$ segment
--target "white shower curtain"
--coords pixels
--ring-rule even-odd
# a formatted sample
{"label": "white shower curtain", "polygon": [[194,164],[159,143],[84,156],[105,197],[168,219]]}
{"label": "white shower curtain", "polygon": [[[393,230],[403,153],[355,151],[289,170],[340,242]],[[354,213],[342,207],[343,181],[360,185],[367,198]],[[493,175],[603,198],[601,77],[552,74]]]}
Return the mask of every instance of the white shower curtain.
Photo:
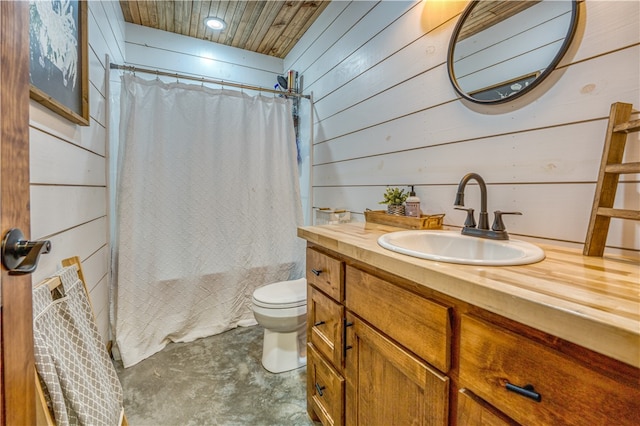
{"label": "white shower curtain", "polygon": [[253,97],[238,91],[212,89],[198,85],[143,80],[126,74],[122,79],[117,206],[117,240],[114,254],[115,288],[115,325],[116,341],[125,366],[130,366],[160,350],[170,341],[184,342],[219,333],[235,327],[256,324],[251,309],[251,296],[254,289],[264,284],[303,277],[304,271],[304,242],[296,237],[296,227],[302,223],[295,140],[290,102],[283,98],[259,95]]}

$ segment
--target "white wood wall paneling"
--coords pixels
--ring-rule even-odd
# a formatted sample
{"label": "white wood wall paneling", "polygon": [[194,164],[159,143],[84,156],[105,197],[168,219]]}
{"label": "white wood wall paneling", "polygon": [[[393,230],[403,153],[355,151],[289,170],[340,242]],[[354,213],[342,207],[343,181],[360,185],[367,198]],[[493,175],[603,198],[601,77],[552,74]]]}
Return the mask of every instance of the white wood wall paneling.
{"label": "white wood wall paneling", "polygon": [[[37,282],[41,281],[52,274],[60,268],[60,260],[74,256],[78,256],[82,259],[85,259],[97,251],[107,243],[106,237],[107,221],[106,215],[94,220],[74,227],[64,232],[56,234],[48,238],[52,244],[52,252],[46,255],[42,255],[39,264],[38,268],[33,274],[33,282]],[[45,235],[34,235],[35,238],[40,239],[45,238]]]}
{"label": "white wood wall paneling", "polygon": [[325,34],[329,31],[332,24],[343,12],[349,5],[349,1],[335,1],[329,3],[322,14],[322,24],[315,23],[308,28],[296,45],[293,46],[289,53],[284,59],[284,70],[294,69],[300,72],[307,69],[309,64],[304,62],[304,58],[310,59],[312,57],[306,53],[310,49],[318,53],[320,47],[315,45],[317,41],[326,39]]}
{"label": "white wood wall paneling", "polygon": [[[90,115],[93,119],[96,125],[100,125],[104,127],[106,113],[105,106],[105,98],[96,87],[92,81],[89,85],[89,92],[90,100],[89,98],[90,108]],[[104,139],[101,143],[104,144]]]}
{"label": "white wood wall paneling", "polygon": [[640,21],[640,1],[594,1],[588,0],[580,3],[580,12],[579,25],[576,32],[576,36],[570,50],[560,62],[558,66],[563,66],[569,63],[585,60],[614,50],[640,42],[640,33],[637,28]]}
{"label": "white wood wall paneling", "polygon": [[[344,110],[339,114],[333,115],[325,119],[321,117],[316,123],[324,129],[324,138],[318,137],[314,139],[315,144],[387,121],[396,119],[452,100],[453,89],[441,83],[443,78],[447,78],[446,67],[441,65],[423,74],[400,83],[391,90],[384,91]],[[345,120],[345,116],[350,118]]]}
{"label": "white wood wall paneling", "polygon": [[[557,179],[564,181],[595,181],[600,164],[607,123],[606,118],[547,128],[534,129],[482,138],[457,141],[439,145],[423,140],[417,140],[414,147],[404,143],[406,138],[414,137],[406,127],[394,122],[375,128],[365,130],[361,136],[354,134],[316,146],[315,154],[316,162],[314,182],[318,185],[337,185],[342,174],[322,176],[325,165],[338,164],[333,170],[354,167],[363,159],[373,164],[385,164],[378,167],[392,170],[387,172],[394,178],[382,184],[395,184],[397,178],[403,183],[407,180],[423,183],[451,182],[455,176],[445,176],[438,174],[438,170],[451,168],[469,169],[481,159],[482,166],[494,170],[506,162],[513,165],[514,179],[530,181],[550,181]],[[630,162],[640,157],[639,144],[629,144],[624,162]],[[360,178],[367,182],[350,182],[350,184],[365,184],[376,176],[369,174],[373,167],[369,165],[369,172]],[[621,175],[621,181],[638,181],[638,175]],[[437,158],[435,168],[422,164]],[[368,140],[368,144],[357,144],[357,138]],[[393,160],[399,154],[400,162]],[[376,155],[376,149],[383,151]],[[390,165],[386,158],[392,159]],[[498,180],[506,181],[504,176]],[[404,131],[408,134],[397,133]]]}
{"label": "white wood wall paneling", "polygon": [[[406,79],[415,76],[436,65],[446,61],[447,45],[453,27],[444,30],[448,33],[443,37],[442,31],[436,31],[426,34],[420,26],[422,8],[418,4],[380,31],[357,50],[357,54],[353,54],[339,61],[332,69],[309,86],[318,102],[318,118],[325,118],[328,114],[323,111],[325,96],[338,92],[344,103],[352,99],[348,94],[341,96],[344,86],[353,80],[358,79],[357,90],[358,94],[353,103],[364,97],[369,97]],[[405,55],[397,58],[394,56],[406,49],[412,56]],[[387,62],[398,65],[392,69],[388,66],[376,67]],[[437,49],[434,45],[443,48],[436,57],[434,53]],[[380,70],[372,76],[369,70]],[[428,35],[433,34],[436,44]],[[455,9],[450,19],[456,16]],[[345,36],[353,36],[351,32]]]}
{"label": "white wood wall paneling", "polygon": [[79,126],[78,133],[79,131],[78,145],[103,157],[106,155],[106,147],[104,142],[106,137],[106,128],[102,125],[92,120],[91,126]]}
{"label": "white wood wall paneling", "polygon": [[32,220],[31,237],[40,239],[45,238],[52,240],[53,249],[51,253],[41,257],[40,265],[32,277],[33,282],[39,282],[59,269],[61,259],[79,255],[83,262],[83,269],[87,275],[96,311],[99,315],[99,327],[104,338],[108,337],[108,283],[106,278],[108,265],[105,159],[106,145],[105,112],[105,91],[104,54],[123,60],[124,42],[124,21],[118,2],[89,2],[89,70],[90,126],[78,126],[34,102],[30,102],[31,174],[31,210]]}
{"label": "white wood wall paneling", "polygon": [[[46,134],[53,138],[64,140],[78,147],[83,148],[100,156],[104,156],[105,149],[103,140],[104,140],[105,129],[92,119],[90,119],[91,126],[75,126],[75,130],[72,126],[67,126],[66,123],[60,123],[60,120],[56,121],[56,118],[52,116],[50,112],[39,105],[32,104],[30,111],[31,120],[30,121],[31,128]],[[38,122],[32,118],[41,112],[50,118]],[[45,125],[46,120],[51,120],[46,124],[52,124],[54,128]],[[64,130],[68,130],[73,133],[65,135]],[[63,129],[63,132],[58,131],[53,128]]]}
{"label": "white wood wall paneling", "polygon": [[[127,64],[170,72],[176,72],[197,77],[203,77],[256,85],[272,89],[277,81],[275,77],[281,73],[281,69],[277,72],[249,67],[236,63],[216,60],[204,57],[198,57],[178,52],[160,50],[154,47],[147,47],[135,44],[127,43]],[[154,78],[154,75],[145,75],[141,78]]]}
{"label": "white wood wall paneling", "polygon": [[[93,307],[96,320],[96,324],[105,344],[109,339],[105,336],[109,336],[109,294],[108,277],[105,275],[97,284],[94,291],[89,294],[90,299]],[[84,270],[84,263],[83,268]]]}
{"label": "white wood wall paneling", "polygon": [[[511,234],[545,239],[560,240],[582,244],[585,237],[595,188],[595,184],[584,184],[569,183],[559,184],[488,185],[488,208],[492,222],[494,210],[523,212],[523,216],[504,216],[506,228]],[[316,206],[344,207],[355,212],[361,212],[368,208],[375,210],[383,210],[386,206],[377,204],[386,187],[346,187],[314,187],[314,200]],[[453,185],[416,186],[416,193],[421,199],[423,211],[430,213],[445,213],[445,224],[461,227],[464,222],[466,213],[455,210],[453,206],[457,184]],[[640,231],[636,225],[627,223],[625,230],[622,223],[612,221],[608,242],[610,245],[621,246],[623,240],[626,248],[640,249]],[[465,205],[476,208],[476,219],[481,206],[478,185],[469,185],[465,193]],[[584,206],[576,210],[576,206]],[[629,229],[632,225],[636,229]]]}
{"label": "white wood wall paneling", "polygon": [[199,58],[206,58],[234,64],[241,64],[249,68],[253,68],[269,72],[282,73],[282,59],[207,41],[140,26],[134,24],[126,23],[126,61],[130,63],[130,45],[138,45],[170,52],[178,53]]}
{"label": "white wood wall paneling", "polygon": [[74,186],[31,185],[32,234],[39,236],[49,236],[87,222],[97,219],[106,215],[106,187]]}
{"label": "white wood wall paneling", "polygon": [[[427,34],[415,43],[400,47],[393,55],[380,64],[368,64],[373,66],[344,87],[325,98],[325,92],[318,89],[324,86],[320,82],[314,89],[316,116],[317,120],[325,119],[334,113],[382,91],[397,83],[424,72],[437,65],[446,64],[448,44],[457,18],[454,14],[451,24]],[[574,41],[574,45],[579,46],[578,52],[565,57],[564,63],[570,57],[574,56],[576,61],[609,52],[618,48],[618,35],[628,45],[640,42],[640,34],[634,25],[623,25],[620,30],[615,32],[615,37],[603,37],[603,27],[610,33],[609,19],[618,20],[620,14],[628,13],[638,18],[640,3],[632,2],[612,2],[610,7],[604,7],[606,2],[594,2],[597,7],[593,14],[606,14],[602,20],[589,20],[582,42]],[[378,47],[377,43],[370,46],[364,46],[362,50],[369,48],[375,51]],[[333,76],[328,74],[329,81],[328,89],[333,91],[331,80]],[[450,87],[448,77],[443,83]],[[357,57],[367,58],[370,54],[364,54]],[[593,45],[598,46],[601,50],[593,50]],[[581,20],[585,20],[584,11]],[[335,70],[342,69],[338,65]]]}
{"label": "white wood wall paneling", "polygon": [[[109,269],[109,248],[105,245],[99,248],[99,250],[82,260],[83,269],[86,267],[88,271],[85,275],[90,294],[91,293],[103,291],[96,288],[99,282],[103,280]],[[105,296],[103,298],[103,302],[108,303],[109,293],[108,291],[104,291]],[[95,299],[93,295],[91,299]]]}
{"label": "white wood wall paneling", "polygon": [[30,127],[30,150],[31,184],[54,184],[77,185],[106,186],[105,167],[105,158],[96,154],[44,133],[37,129]]}
{"label": "white wood wall paneling", "polygon": [[593,182],[597,179],[606,125],[606,120],[594,121],[492,137],[485,140],[473,140],[441,145],[430,146],[380,155],[333,162],[314,167],[314,183],[318,186],[359,185],[400,185],[409,183],[436,184],[457,182],[466,172],[477,171],[488,181],[505,183],[510,182]]}
{"label": "white wood wall paneling", "polygon": [[[447,95],[453,90],[445,86],[446,70],[444,66],[436,68],[427,74],[406,82],[391,91],[385,92],[355,106],[344,113],[320,122],[316,128],[323,130],[314,137],[315,144],[346,134],[417,111],[424,117],[424,123],[429,126],[429,138],[438,143],[488,136],[496,132],[503,133],[554,125],[596,117],[608,116],[610,103],[621,101],[636,103],[640,93],[640,81],[627,71],[637,66],[640,56],[640,46],[635,46],[568,67],[560,80],[545,92],[532,91],[519,99],[522,107],[507,114],[498,114],[501,108],[490,106],[472,106],[477,112],[462,102],[450,102]],[[612,61],[620,65],[616,67],[609,66]],[[426,109],[437,104],[437,108]]]}
{"label": "white wood wall paneling", "polygon": [[[394,20],[406,13],[409,8],[414,7],[415,3],[403,1],[393,2],[379,2],[372,8],[359,20],[353,24],[343,36],[318,58],[313,67],[305,70],[305,85],[308,90],[318,91],[321,98],[322,89],[316,89],[317,80],[332,70],[337,64],[334,58],[348,58],[357,53],[350,65],[356,68],[349,71],[347,79],[357,74],[361,69],[358,62],[361,47],[366,44],[382,30],[385,22]],[[411,34],[403,35],[403,32],[397,32],[394,37],[399,36],[408,41],[419,37]],[[360,2],[355,2],[351,4],[361,9]],[[363,60],[367,61],[365,51]]]}
{"label": "white wood wall paneling", "polygon": [[[125,30],[125,22],[121,8],[118,1],[109,1],[107,2],[101,2],[104,9],[104,15],[110,29],[110,35],[105,37],[110,40],[114,40],[110,44],[115,47],[111,50],[114,59],[120,59],[124,60]],[[115,49],[119,49],[119,54],[116,53]],[[102,31],[106,34],[107,31]]]}
{"label": "white wood wall paneling", "polygon": [[[382,61],[374,64],[370,67],[347,83],[333,91],[330,86],[326,87],[327,92],[321,92],[323,97],[315,102],[316,120],[326,119],[358,103],[375,96],[386,90],[388,90],[398,84],[415,77],[445,63],[446,59],[447,44],[454,26],[449,25],[441,31],[432,33],[404,46],[390,56],[385,57]],[[333,73],[342,69],[342,64],[324,77],[318,86],[326,86],[324,82],[325,78],[331,79]],[[375,50],[375,46],[368,45],[363,48]]]}
{"label": "white wood wall paneling", "polygon": [[305,75],[305,87],[312,83],[316,79],[306,76],[311,67],[315,68],[315,65],[323,61],[322,56],[336,43],[340,40],[344,33],[346,33],[357,20],[377,5],[377,1],[353,1],[349,2],[331,2],[322,15],[322,19],[319,20],[310,28],[319,27],[317,31],[314,31],[317,37],[312,39],[306,35],[313,35],[308,30],[300,41],[304,40],[308,45],[304,44],[299,41],[296,45],[295,49],[299,49],[304,52],[294,63],[289,62],[289,64],[285,70],[293,69]]}
{"label": "white wood wall paneling", "polygon": [[[391,55],[398,50],[398,46],[405,46],[424,36],[424,30],[419,26],[421,13],[420,3],[394,2],[383,2],[375,8],[361,21],[356,24],[343,38],[347,46],[358,47],[308,87],[318,93],[317,100],[321,100],[325,95],[335,90],[373,66]],[[332,48],[327,53],[328,57],[341,57],[339,50]],[[388,19],[394,19],[390,24],[380,28],[379,26]],[[368,30],[363,32],[363,25]]]}
{"label": "white wood wall paneling", "polygon": [[46,108],[34,101],[30,101],[30,126],[57,138],[68,141],[103,156],[105,151],[104,140],[105,129],[97,124],[94,120],[90,120],[91,126],[78,126],[71,122],[58,116]]}
{"label": "white wood wall paneling", "polygon": [[[91,84],[100,97],[103,98],[105,97],[105,83],[104,63],[104,58],[98,58],[96,52],[93,48],[89,48],[89,58],[90,78]],[[104,122],[99,120],[98,121],[104,126]],[[91,115],[93,116],[93,111],[90,110]],[[98,117],[93,117],[94,119],[98,119]]]}
{"label": "white wood wall paneling", "polygon": [[118,1],[104,1],[100,2],[91,2],[89,9],[91,20],[89,36],[90,44],[100,60],[104,69],[104,55],[108,54],[112,63],[113,62],[123,63],[124,59],[124,18]]}

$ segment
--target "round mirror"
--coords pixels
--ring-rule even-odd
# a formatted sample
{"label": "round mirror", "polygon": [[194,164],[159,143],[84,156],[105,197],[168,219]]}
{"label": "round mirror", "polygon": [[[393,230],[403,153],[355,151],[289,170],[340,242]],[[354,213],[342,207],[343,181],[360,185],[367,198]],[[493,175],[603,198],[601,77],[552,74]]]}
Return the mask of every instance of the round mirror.
{"label": "round mirror", "polygon": [[448,59],[449,77],[457,92],[464,98],[477,103],[502,103],[517,97],[529,91],[543,80],[555,67],[565,53],[574,34],[577,21],[577,5],[575,0],[538,0],[512,1],[474,0],[466,8],[457,24],[449,46]]}

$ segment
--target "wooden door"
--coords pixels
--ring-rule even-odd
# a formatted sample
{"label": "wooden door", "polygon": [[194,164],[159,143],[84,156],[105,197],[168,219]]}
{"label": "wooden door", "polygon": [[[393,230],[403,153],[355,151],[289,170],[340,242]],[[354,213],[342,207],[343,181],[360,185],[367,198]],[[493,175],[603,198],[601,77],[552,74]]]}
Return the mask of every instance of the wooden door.
{"label": "wooden door", "polygon": [[[30,230],[29,195],[29,150],[28,131],[29,109],[29,65],[28,2],[19,1],[0,1],[0,219],[2,236],[11,228],[20,228],[28,238]],[[35,391],[33,349],[31,290],[31,279],[29,275],[18,276],[9,275],[3,267],[0,278],[1,296],[0,335],[0,369],[2,373],[0,425],[31,425],[35,423]]]}
{"label": "wooden door", "polygon": [[347,328],[347,345],[351,346],[345,357],[346,399],[345,424],[352,425],[446,425],[448,421],[448,405],[449,379],[351,314],[347,314],[347,319],[352,325]]}

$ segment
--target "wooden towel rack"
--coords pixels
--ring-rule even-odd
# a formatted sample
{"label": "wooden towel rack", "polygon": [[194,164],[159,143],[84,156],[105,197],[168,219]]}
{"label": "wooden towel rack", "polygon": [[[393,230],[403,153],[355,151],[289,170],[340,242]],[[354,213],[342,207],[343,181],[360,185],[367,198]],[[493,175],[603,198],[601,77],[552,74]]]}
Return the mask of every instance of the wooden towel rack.
{"label": "wooden towel rack", "polygon": [[633,109],[631,104],[618,102],[611,105],[609,120],[605,138],[603,152],[593,204],[583,252],[586,256],[603,256],[611,218],[615,218],[635,220],[640,220],[640,210],[624,209],[613,208],[620,174],[640,173],[640,162],[632,162],[622,163],[628,134],[640,132],[640,119],[631,119]]}

